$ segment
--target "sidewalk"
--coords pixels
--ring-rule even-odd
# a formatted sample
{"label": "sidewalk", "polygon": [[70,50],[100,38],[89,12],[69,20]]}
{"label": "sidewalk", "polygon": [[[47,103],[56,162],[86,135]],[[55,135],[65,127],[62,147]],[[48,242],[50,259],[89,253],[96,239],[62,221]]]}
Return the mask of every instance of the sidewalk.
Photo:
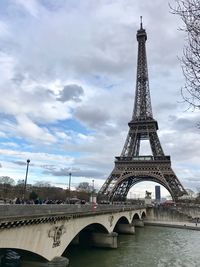
{"label": "sidewalk", "polygon": [[196,226],[196,223],[192,222],[180,222],[172,221],[174,222],[166,221],[156,221],[146,220],[145,222],[144,220],[144,225],[158,226],[167,227],[178,228],[183,229],[187,229],[200,231],[200,224],[199,222]]}

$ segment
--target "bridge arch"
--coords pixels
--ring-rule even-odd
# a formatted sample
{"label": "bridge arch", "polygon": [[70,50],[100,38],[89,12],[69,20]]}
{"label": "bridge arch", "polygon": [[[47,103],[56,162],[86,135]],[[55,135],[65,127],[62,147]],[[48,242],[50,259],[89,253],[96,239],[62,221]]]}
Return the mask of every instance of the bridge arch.
{"label": "bridge arch", "polygon": [[123,216],[119,218],[117,222],[116,222],[113,230],[114,232],[118,232],[119,230],[119,225],[122,224],[127,224],[128,226],[129,222],[129,219],[127,217]]}
{"label": "bridge arch", "polygon": [[103,224],[99,223],[91,223],[89,224],[81,229],[80,229],[79,233],[82,231],[87,231],[102,232],[106,233],[110,232],[108,230]]}
{"label": "bridge arch", "polygon": [[146,213],[143,211],[141,215],[141,218],[142,220],[146,218]]}
{"label": "bridge arch", "polygon": [[119,223],[127,223],[128,225],[129,221],[128,218],[125,216],[121,216],[123,217],[120,217],[116,223],[116,225]]}
{"label": "bridge arch", "polygon": [[132,219],[132,221],[135,220],[139,220],[140,218],[139,214],[137,213],[135,213]]}
{"label": "bridge arch", "polygon": [[67,250],[68,245],[71,244],[78,244],[84,246],[90,246],[90,241],[92,232],[93,233],[105,233],[105,234],[109,233],[108,229],[106,227],[99,223],[93,223],[89,224],[80,230],[67,246],[66,248]]}
{"label": "bridge arch", "polygon": [[48,261],[45,257],[40,254],[39,254],[34,251],[28,250],[24,248],[18,248],[20,247],[13,245],[15,246],[1,248],[0,250],[2,255],[7,254],[5,253],[9,250],[13,250],[14,251],[24,258],[25,261],[26,259],[27,258],[31,258],[37,261],[42,262],[48,262]]}

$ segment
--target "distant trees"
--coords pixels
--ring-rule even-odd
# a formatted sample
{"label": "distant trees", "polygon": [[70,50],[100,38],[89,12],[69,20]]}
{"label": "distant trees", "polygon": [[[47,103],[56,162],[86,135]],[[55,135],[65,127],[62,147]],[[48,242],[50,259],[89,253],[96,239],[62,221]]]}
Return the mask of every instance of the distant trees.
{"label": "distant trees", "polygon": [[38,181],[33,185],[36,187],[51,187],[51,186],[50,182],[44,181]]}
{"label": "distant trees", "polygon": [[93,191],[93,186],[86,182],[82,182],[77,186],[76,190],[71,190],[69,195],[69,189],[64,189],[59,187],[51,186],[50,182],[42,181],[38,181],[34,184],[27,184],[26,188],[25,197],[24,194],[24,179],[17,180],[16,184],[14,179],[8,176],[0,176],[0,199],[8,201],[13,200],[17,198],[21,199],[23,198],[33,200],[40,199],[41,201],[46,200],[53,200],[51,201],[57,200],[66,201],[67,198],[73,198],[77,198],[81,200],[89,201],[90,196]]}
{"label": "distant trees", "polygon": [[85,200],[87,202],[89,201],[91,194],[95,193],[95,191],[92,185],[91,185],[87,182],[80,182],[78,186],[76,187],[76,191],[74,191],[74,194],[76,194],[77,198],[82,199],[80,200]]}
{"label": "distant trees", "polygon": [[182,68],[185,79],[185,85],[182,89],[182,95],[185,101],[195,108],[200,108],[200,0],[175,0],[175,6],[171,7],[172,13],[178,15],[181,19],[185,25],[180,29],[186,32],[186,42],[185,46],[183,50],[183,57],[179,60],[181,60]]}
{"label": "distant trees", "polygon": [[15,197],[21,198],[23,194],[24,190],[24,180],[23,179],[19,179],[17,182],[17,183],[13,189],[15,193],[14,192]]}
{"label": "distant trees", "polygon": [[24,185],[24,179],[19,179],[17,182],[18,187],[19,186]]}
{"label": "distant trees", "polygon": [[34,185],[30,187],[29,192],[30,192],[29,197],[30,199],[30,193],[32,196],[32,192],[38,196],[41,200],[45,200],[49,199],[50,200],[60,200],[64,201],[66,198],[66,190],[62,188],[58,187],[50,186],[36,186],[34,183]]}
{"label": "distant trees", "polygon": [[0,184],[5,184],[14,185],[15,184],[15,180],[12,178],[8,176],[1,176],[0,179]]}
{"label": "distant trees", "polygon": [[78,190],[76,191],[83,191],[88,193],[92,191],[92,187],[90,186],[88,182],[83,182],[79,183],[79,184],[76,189]]}
{"label": "distant trees", "polygon": [[12,193],[12,189],[15,183],[14,179],[8,176],[1,176],[0,179],[0,197],[6,199],[4,198],[10,197],[8,196]]}
{"label": "distant trees", "polygon": [[[63,200],[63,202],[66,198],[66,192],[67,191],[62,188],[55,187],[51,186],[49,182],[43,181],[39,181],[33,185],[29,184],[27,184],[25,195],[25,199],[35,199],[38,197],[42,199]],[[22,179],[18,180],[16,184],[14,179],[8,176],[0,176],[0,199],[8,199],[12,200],[16,198],[21,198],[23,197],[24,185],[24,180]]]}
{"label": "distant trees", "polygon": [[32,200],[36,200],[38,197],[37,193],[34,192],[36,191],[32,191],[29,195],[29,199]]}

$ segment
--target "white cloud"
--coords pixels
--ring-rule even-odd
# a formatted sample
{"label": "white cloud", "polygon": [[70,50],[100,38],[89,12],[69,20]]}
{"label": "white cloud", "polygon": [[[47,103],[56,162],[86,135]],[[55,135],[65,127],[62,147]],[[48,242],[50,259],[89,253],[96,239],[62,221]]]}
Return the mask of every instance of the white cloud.
{"label": "white cloud", "polygon": [[30,152],[32,151],[27,152],[20,150],[2,149],[0,149],[0,154],[11,157],[13,161],[14,158],[19,158],[22,162],[25,158],[25,162],[24,160],[25,163],[27,158],[31,159],[31,163],[37,165],[41,165],[42,162],[47,164],[48,162],[53,165],[57,165],[61,167],[64,166],[66,166],[66,164],[70,164],[69,165],[73,163],[73,158],[69,156],[65,155],[58,155],[49,153],[39,152]]}
{"label": "white cloud", "polygon": [[8,26],[5,22],[1,21],[0,22],[0,36],[1,38],[6,37],[10,36],[9,35],[9,30]]}
{"label": "white cloud", "polygon": [[35,17],[38,17],[39,15],[39,9],[41,9],[41,6],[40,6],[38,1],[36,0],[31,0],[27,1],[21,0],[14,0],[15,3],[23,8],[31,15]]}
{"label": "white cloud", "polygon": [[45,144],[46,143],[55,143],[56,141],[56,139],[50,134],[46,128],[41,128],[37,125],[32,122],[27,116],[22,115],[16,117],[17,121],[16,130],[17,135],[28,138],[32,139],[33,141],[36,140],[41,141]]}

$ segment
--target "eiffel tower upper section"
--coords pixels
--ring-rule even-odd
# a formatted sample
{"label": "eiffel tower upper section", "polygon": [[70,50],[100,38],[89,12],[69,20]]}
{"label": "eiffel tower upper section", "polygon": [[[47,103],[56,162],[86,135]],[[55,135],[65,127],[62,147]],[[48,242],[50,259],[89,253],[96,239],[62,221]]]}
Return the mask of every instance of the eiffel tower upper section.
{"label": "eiffel tower upper section", "polygon": [[147,35],[145,29],[143,29],[142,23],[141,21],[140,28],[137,32],[138,50],[137,69],[136,86],[136,90],[135,101],[134,110],[132,118],[134,120],[145,120],[150,119],[150,121],[153,117],[151,103],[149,87],[148,71],[147,64],[146,50],[146,46],[145,44],[147,39]]}
{"label": "eiffel tower upper section", "polygon": [[[154,120],[152,111],[150,94],[149,85],[148,73],[146,51],[146,45],[147,35],[145,30],[142,25],[142,21],[141,20],[140,28],[137,32],[138,50],[137,69],[136,86],[135,101],[132,119],[129,123],[130,130],[125,143],[124,147],[122,151],[121,156],[127,156],[131,157],[135,156],[139,156],[140,145],[140,141],[145,139],[149,139],[152,152],[154,157],[161,156],[165,156],[163,151],[156,132],[158,130],[158,126],[157,121]],[[133,140],[133,132],[135,136]]]}
{"label": "eiffel tower upper section", "polygon": [[[142,24],[142,20],[141,18],[140,28],[137,32],[138,50],[136,86],[135,100],[132,118],[128,124],[129,126],[129,130],[121,155],[116,157],[114,169],[103,185],[99,192],[99,199],[120,200],[125,200],[130,188],[137,183],[144,181],[151,181],[156,182],[162,185],[170,192],[173,199],[176,200],[182,195],[187,194],[171,167],[171,163],[170,156],[166,156],[163,151],[158,135],[157,136],[158,125],[157,121],[153,118],[149,86],[148,72],[146,52],[146,46],[147,34]],[[149,141],[152,155],[147,155],[141,156],[140,153],[141,140],[145,140]]]}

